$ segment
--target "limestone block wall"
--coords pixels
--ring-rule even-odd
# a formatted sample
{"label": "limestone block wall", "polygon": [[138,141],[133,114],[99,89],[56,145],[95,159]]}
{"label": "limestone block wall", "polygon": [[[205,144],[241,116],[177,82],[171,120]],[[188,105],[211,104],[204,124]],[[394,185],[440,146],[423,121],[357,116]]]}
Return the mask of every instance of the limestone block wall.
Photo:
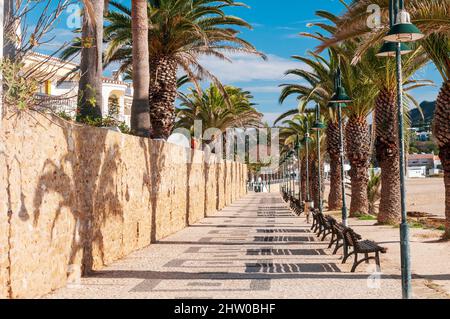
{"label": "limestone block wall", "polygon": [[232,162],[228,161],[226,161],[225,164],[225,188],[224,186],[225,192],[225,206],[227,206],[231,204],[232,202]]}
{"label": "limestone block wall", "polygon": [[218,201],[219,179],[220,169],[217,164],[217,159],[213,156],[207,159],[209,160],[205,164],[205,216],[209,216],[214,214],[218,208]]}
{"label": "limestone block wall", "polygon": [[160,141],[142,139],[104,129],[87,127],[40,115],[24,113],[3,119],[0,131],[0,298],[26,298],[40,296],[79,279],[80,274],[100,269],[106,265],[172,234],[231,203],[232,189],[242,188],[243,178],[230,179],[232,175],[245,170],[245,165],[221,162],[212,155],[206,164],[203,152],[186,149]]}
{"label": "limestone block wall", "polygon": [[222,161],[216,165],[217,173],[216,171],[218,189],[217,192],[217,208],[218,210],[222,210],[226,205],[226,180],[225,176],[226,172],[226,163]]}

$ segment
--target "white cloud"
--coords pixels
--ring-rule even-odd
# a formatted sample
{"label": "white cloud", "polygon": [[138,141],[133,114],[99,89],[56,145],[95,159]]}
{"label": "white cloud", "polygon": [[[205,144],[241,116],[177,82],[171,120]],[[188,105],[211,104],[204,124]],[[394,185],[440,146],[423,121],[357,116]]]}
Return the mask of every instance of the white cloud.
{"label": "white cloud", "polygon": [[279,93],[281,92],[281,88],[276,84],[272,85],[262,86],[245,86],[244,89],[251,92],[252,93]]}
{"label": "white cloud", "polygon": [[268,55],[268,60],[265,61],[259,57],[245,54],[233,54],[229,56],[233,62],[231,63],[212,57],[205,57],[201,58],[201,64],[219,78],[223,83],[244,82],[248,82],[260,80],[265,81],[279,81],[287,78],[283,73],[289,69],[298,68],[307,68],[304,64],[274,55]]}
{"label": "white cloud", "polygon": [[277,118],[282,114],[283,114],[282,112],[278,113],[273,113],[267,112],[263,114],[265,115],[264,116],[263,121],[268,123],[270,125],[268,126],[273,126],[274,123]]}

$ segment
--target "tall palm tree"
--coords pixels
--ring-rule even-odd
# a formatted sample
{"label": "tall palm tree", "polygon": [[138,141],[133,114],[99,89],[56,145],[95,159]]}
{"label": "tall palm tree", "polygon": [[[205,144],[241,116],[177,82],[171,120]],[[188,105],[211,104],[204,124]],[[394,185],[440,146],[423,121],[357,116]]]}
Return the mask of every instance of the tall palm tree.
{"label": "tall palm tree", "polygon": [[[445,175],[444,180],[446,192],[446,232],[445,237],[450,238],[450,138],[450,101],[450,21],[448,17],[450,13],[450,0],[408,0],[407,9],[411,16],[413,21],[426,36],[420,43],[425,50],[429,58],[433,62],[443,79],[443,85],[437,99],[433,130],[440,148],[440,155],[443,165]],[[363,54],[367,49],[380,41],[387,31],[387,26],[377,30],[369,30],[366,23],[368,5],[373,4],[380,6],[386,21],[388,16],[389,0],[360,0],[353,1],[346,11],[340,18],[337,24],[338,30],[331,38],[321,44],[318,49],[319,51],[342,41],[364,36],[365,42],[358,50],[357,57]]]}
{"label": "tall palm tree", "polygon": [[132,63],[134,71],[132,75],[133,81],[133,100],[131,110],[131,132],[136,135],[145,137],[150,135],[149,95],[150,75],[148,37],[148,30],[149,28],[148,19],[147,0],[132,0]]}
{"label": "tall palm tree", "polygon": [[102,86],[103,64],[102,60],[103,42],[103,20],[105,9],[105,3],[107,6],[107,1],[102,1],[82,0],[85,7],[81,32],[80,46],[81,50],[80,77],[78,95],[78,114],[77,118],[80,120],[87,117],[94,118],[102,118]]}
{"label": "tall palm tree", "polygon": [[327,52],[329,56],[328,60],[321,56],[309,51],[309,57],[294,56],[293,58],[307,65],[312,70],[299,69],[287,70],[286,75],[298,76],[302,80],[306,81],[308,85],[298,84],[281,84],[283,89],[280,98],[280,103],[284,103],[287,98],[292,95],[297,96],[299,103],[299,108],[291,110],[281,115],[276,121],[277,123],[294,114],[301,113],[305,110],[306,105],[311,101],[318,103],[327,123],[326,136],[326,149],[330,158],[330,192],[328,198],[328,206],[329,210],[337,210],[342,207],[341,170],[341,165],[339,148],[340,144],[339,125],[336,112],[333,108],[328,108],[329,101],[334,92],[334,78],[338,60],[336,51],[331,49]]}
{"label": "tall palm tree", "polygon": [[193,133],[195,121],[202,121],[202,134],[207,130],[213,128],[219,129],[224,134],[228,128],[236,128],[257,127],[261,126],[262,114],[257,111],[251,101],[252,97],[250,93],[239,88],[228,86],[224,86],[226,97],[217,86],[211,84],[211,86],[203,92],[199,92],[193,88],[189,94],[180,94],[181,105],[176,110],[177,120],[175,124],[175,128],[184,128],[189,130]]}
{"label": "tall palm tree", "polygon": [[[375,104],[374,116],[375,134],[375,145],[376,157],[381,168],[381,194],[378,218],[378,223],[393,224],[398,224],[401,220],[400,172],[400,151],[398,143],[399,139],[398,122],[398,111],[396,97],[396,74],[395,61],[392,59],[381,59],[375,55],[379,48],[378,46],[367,50],[361,63],[366,63],[365,68],[369,68],[373,69],[372,76],[373,83],[378,87],[379,91]],[[403,58],[404,85],[405,97],[407,98],[405,108],[412,104],[419,108],[419,104],[409,93],[410,90],[427,85],[431,81],[425,81],[413,80],[413,75],[427,63],[427,57],[420,48],[413,53],[408,55]]]}
{"label": "tall palm tree", "polygon": [[368,208],[367,187],[369,179],[368,171],[370,166],[371,152],[371,131],[367,119],[374,109],[375,99],[378,93],[378,89],[373,83],[371,77],[371,69],[366,69],[364,64],[351,65],[349,59],[350,55],[347,50],[351,52],[354,48],[352,44],[347,44],[349,47],[343,48],[341,58],[343,62],[342,65],[343,83],[353,101],[344,111],[348,119],[345,129],[346,149],[347,157],[350,163],[351,195],[350,216],[364,215],[368,214]]}
{"label": "tall palm tree", "polygon": [[[317,144],[316,135],[311,133],[311,128],[315,121],[315,113],[306,109],[305,112],[295,115],[289,120],[283,121],[283,125],[280,131],[280,142],[283,147],[290,146],[291,149],[299,139],[304,146],[306,134],[309,131],[311,135],[309,145],[309,151],[308,158],[310,170],[309,175],[309,194],[313,196],[314,204],[317,208],[319,204],[319,194],[324,192],[323,174],[321,174],[322,181],[321,182],[322,188],[319,189],[318,169],[323,173],[324,168],[324,164],[322,160],[320,168],[317,164]],[[299,161],[301,161],[300,170],[302,184],[301,186],[302,198],[306,198],[307,187],[306,186],[306,154],[305,147],[301,148]],[[323,134],[320,139],[322,146],[325,142],[325,138]],[[323,146],[320,150],[324,150]]]}
{"label": "tall palm tree", "polygon": [[[228,15],[224,12],[227,8],[245,6],[233,0],[187,0],[183,1],[175,0],[148,0],[149,20],[149,42],[150,84],[149,93],[150,115],[152,129],[151,136],[155,138],[167,138],[172,130],[175,118],[175,107],[174,103],[177,95],[177,71],[181,68],[191,79],[200,92],[199,79],[207,77],[212,79],[220,89],[220,81],[200,64],[200,56],[211,56],[224,60],[230,61],[226,54],[239,52],[255,54],[265,58],[265,56],[257,51],[254,46],[240,37],[237,28],[252,28],[249,24],[240,18]],[[109,12],[107,19],[108,24],[105,28],[105,39],[108,44],[105,54],[105,63],[120,62],[121,66],[120,70],[124,71],[132,66],[131,41],[131,13],[129,9],[115,1],[110,2],[116,10]],[[76,52],[77,40],[73,46],[66,51],[64,56],[68,57]]]}

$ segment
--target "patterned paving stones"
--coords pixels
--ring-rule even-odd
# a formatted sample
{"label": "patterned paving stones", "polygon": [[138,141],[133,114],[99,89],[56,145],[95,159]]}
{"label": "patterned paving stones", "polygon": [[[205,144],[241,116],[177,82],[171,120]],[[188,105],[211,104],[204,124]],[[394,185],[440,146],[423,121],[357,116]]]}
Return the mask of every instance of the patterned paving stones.
{"label": "patterned paving stones", "polygon": [[342,265],[340,256],[333,256],[325,243],[320,242],[310,229],[304,218],[295,216],[288,210],[278,194],[251,194],[217,214],[128,257],[87,278],[82,278],[79,284],[61,289],[47,296],[47,298],[240,298],[398,298],[401,294],[400,280],[393,273],[375,277],[375,285],[372,274],[362,267],[360,272],[353,274],[349,273],[350,265]]}

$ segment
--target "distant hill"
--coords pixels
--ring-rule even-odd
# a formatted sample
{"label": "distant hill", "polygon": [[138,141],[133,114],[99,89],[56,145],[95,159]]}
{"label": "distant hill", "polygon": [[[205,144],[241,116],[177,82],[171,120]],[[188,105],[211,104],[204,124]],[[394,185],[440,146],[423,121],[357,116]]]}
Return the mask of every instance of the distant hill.
{"label": "distant hill", "polygon": [[436,102],[431,102],[425,101],[420,104],[423,114],[424,118],[422,118],[422,116],[419,110],[418,109],[414,109],[410,111],[410,116],[412,123],[412,127],[419,128],[426,127],[430,126],[434,117],[435,108],[436,106]]}

